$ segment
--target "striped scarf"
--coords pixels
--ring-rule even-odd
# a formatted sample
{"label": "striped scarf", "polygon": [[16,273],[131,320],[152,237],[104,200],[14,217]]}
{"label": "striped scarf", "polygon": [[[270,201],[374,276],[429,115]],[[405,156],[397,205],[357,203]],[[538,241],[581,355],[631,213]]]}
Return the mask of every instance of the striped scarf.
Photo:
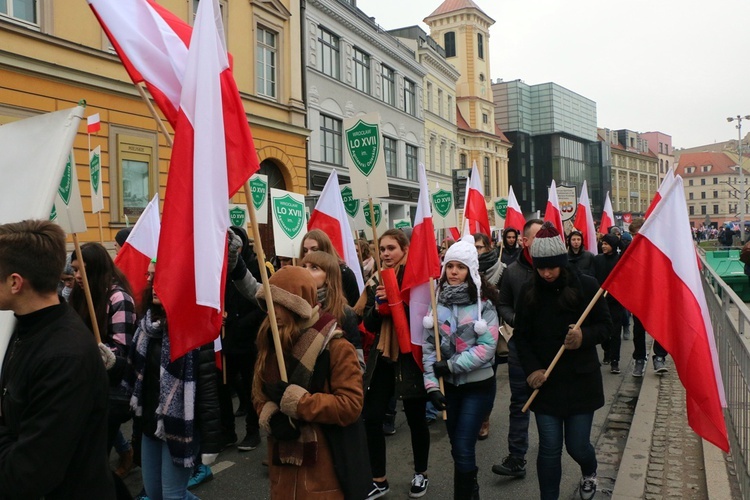
{"label": "striped scarf", "polygon": [[170,360],[170,346],[169,337],[165,323],[161,321],[151,321],[151,311],[147,310],[139,325],[134,337],[134,347],[130,353],[130,360],[135,374],[130,405],[136,416],[142,416],[143,412],[142,390],[149,343],[155,339],[162,338],[162,347],[160,355],[160,388],[159,401],[156,411],[157,427],[155,436],[167,443],[173,463],[180,467],[193,467],[199,450],[194,439],[196,431],[195,422],[196,373],[198,350],[194,350],[172,362]]}

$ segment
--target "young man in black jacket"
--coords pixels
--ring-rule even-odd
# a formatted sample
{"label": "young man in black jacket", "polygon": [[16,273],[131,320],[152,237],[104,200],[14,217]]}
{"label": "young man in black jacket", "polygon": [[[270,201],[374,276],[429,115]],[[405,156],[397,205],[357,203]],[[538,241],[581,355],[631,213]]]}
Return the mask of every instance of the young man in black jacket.
{"label": "young man in black jacket", "polygon": [[0,309],[13,311],[17,320],[0,372],[0,499],[24,499],[44,497],[48,500],[80,498],[115,499],[115,493],[106,453],[108,380],[103,359],[106,353],[100,353],[92,334],[73,310],[59,300],[56,289],[65,261],[65,236],[60,227],[48,221],[29,221],[0,225]]}

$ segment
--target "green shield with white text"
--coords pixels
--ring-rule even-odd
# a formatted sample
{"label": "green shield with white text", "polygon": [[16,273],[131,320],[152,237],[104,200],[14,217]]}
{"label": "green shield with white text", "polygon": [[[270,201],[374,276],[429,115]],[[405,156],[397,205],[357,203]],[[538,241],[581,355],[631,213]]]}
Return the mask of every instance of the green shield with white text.
{"label": "green shield with white text", "polygon": [[364,176],[368,177],[371,173],[376,163],[379,152],[380,139],[379,126],[374,124],[369,124],[359,120],[355,126],[346,131],[346,138],[349,154],[355,166]]}
{"label": "green shield with white text", "polygon": [[451,210],[453,202],[453,194],[449,191],[443,190],[445,189],[441,189],[436,192],[432,194],[432,198],[433,206],[435,210],[441,217],[445,218]]}
{"label": "green shield with white text", "polygon": [[305,222],[305,208],[303,203],[296,200],[288,194],[280,198],[277,198],[273,200],[275,218],[283,232],[292,240],[299,234],[303,227]]}

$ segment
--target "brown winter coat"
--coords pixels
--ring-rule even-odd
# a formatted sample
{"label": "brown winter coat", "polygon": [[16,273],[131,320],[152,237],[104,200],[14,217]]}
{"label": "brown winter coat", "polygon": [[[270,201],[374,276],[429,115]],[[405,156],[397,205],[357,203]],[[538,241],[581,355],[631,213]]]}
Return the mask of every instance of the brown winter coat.
{"label": "brown winter coat", "polygon": [[[252,397],[259,416],[260,424],[268,433],[268,457],[271,495],[271,499],[296,500],[344,500],[333,466],[331,453],[319,424],[331,424],[347,426],[355,422],[361,414],[364,399],[361,370],[355,349],[346,339],[340,337],[331,339],[328,347],[330,354],[330,375],[323,391],[312,394],[300,386],[292,385],[287,388],[279,406],[268,400],[264,393],[255,392]],[[273,454],[275,439],[270,435],[269,422],[272,415],[279,410],[306,425],[312,425],[317,437],[317,459],[313,465],[274,465]],[[278,370],[275,356],[269,354],[266,369]]]}

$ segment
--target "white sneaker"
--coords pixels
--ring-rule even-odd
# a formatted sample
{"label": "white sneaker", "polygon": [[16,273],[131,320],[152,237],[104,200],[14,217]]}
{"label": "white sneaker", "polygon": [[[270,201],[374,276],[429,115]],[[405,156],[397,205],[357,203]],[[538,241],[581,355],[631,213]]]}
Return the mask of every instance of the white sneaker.
{"label": "white sneaker", "polygon": [[409,494],[409,498],[418,498],[424,496],[426,493],[429,482],[427,477],[420,473],[415,473],[413,478],[411,482],[411,486]]}
{"label": "white sneaker", "polygon": [[580,481],[579,488],[579,492],[581,500],[588,500],[592,499],[595,495],[598,483],[596,473],[592,474],[594,475],[588,476],[583,476]]}

